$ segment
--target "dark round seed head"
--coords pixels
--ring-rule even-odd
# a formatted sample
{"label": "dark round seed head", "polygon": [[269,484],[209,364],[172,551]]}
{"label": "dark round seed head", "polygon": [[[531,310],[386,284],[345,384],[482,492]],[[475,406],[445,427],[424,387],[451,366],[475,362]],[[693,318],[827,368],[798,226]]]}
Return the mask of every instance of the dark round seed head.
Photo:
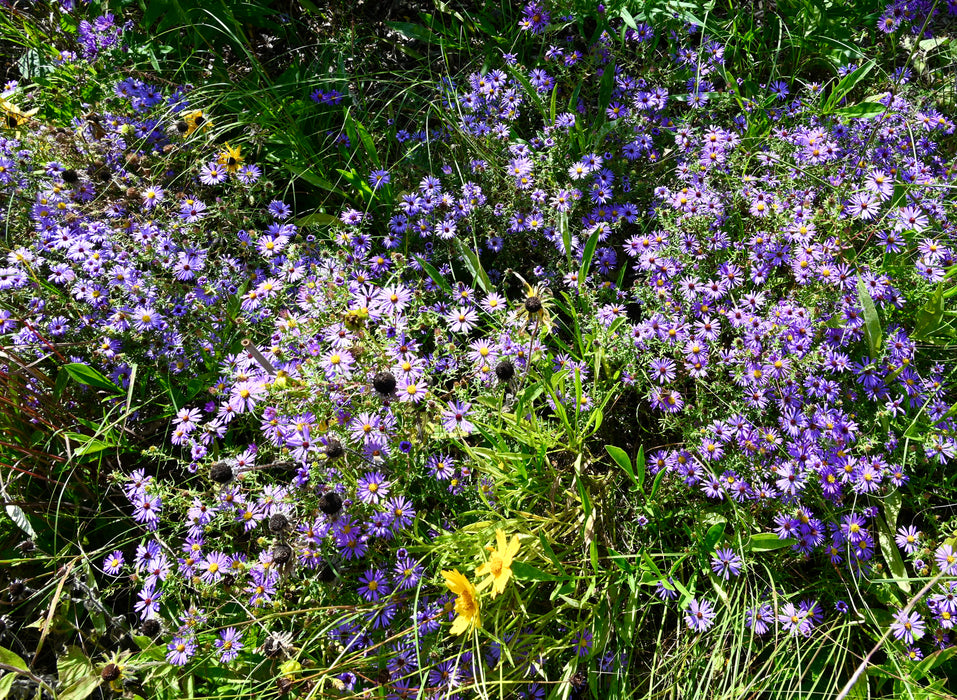
{"label": "dark round seed head", "polygon": [[155,638],[161,631],[161,624],[155,619],[148,619],[141,624],[140,630],[143,635],[150,638]]}
{"label": "dark round seed head", "polygon": [[234,474],[231,466],[223,461],[218,463],[214,464],[210,470],[210,477],[212,481],[221,484],[225,484],[229,482],[233,479]]}
{"label": "dark round seed head", "polygon": [[270,517],[268,525],[270,531],[275,534],[281,533],[283,531],[289,526],[289,519],[282,513],[276,513]]}
{"label": "dark round seed head", "polygon": [[200,114],[201,115],[196,115],[194,119],[194,122],[197,127],[201,126],[206,121],[204,116]]}
{"label": "dark round seed head", "polygon": [[65,169],[61,174],[63,181],[70,184],[76,183],[79,179],[77,171],[73,169]]}
{"label": "dark round seed head", "polygon": [[387,371],[377,373],[373,380],[373,388],[379,393],[385,395],[392,394],[396,388],[396,378],[391,372]]}
{"label": "dark round seed head", "polygon": [[176,129],[179,133],[184,134],[188,131],[189,127],[185,121],[180,120],[176,124]]}
{"label": "dark round seed head", "polygon": [[114,663],[109,663],[101,670],[101,676],[103,680],[110,682],[117,680],[121,674],[120,668]]}
{"label": "dark round seed head", "polygon": [[503,360],[495,367],[495,373],[498,379],[502,382],[508,382],[514,375],[515,369],[513,363],[509,360]]}
{"label": "dark round seed head", "polygon": [[524,304],[526,311],[530,314],[538,314],[542,309],[542,300],[537,296],[533,295],[527,297]]}
{"label": "dark round seed head", "polygon": [[276,545],[272,551],[273,560],[276,564],[283,565],[291,560],[293,552],[291,547],[286,544],[283,543]]}
{"label": "dark round seed head", "polygon": [[23,581],[15,580],[10,585],[8,589],[10,596],[15,599],[23,595],[26,589],[26,586]]}
{"label": "dark round seed head", "polygon": [[278,692],[280,696],[284,696],[289,693],[292,688],[293,684],[292,680],[284,676],[278,678],[276,682]]}
{"label": "dark round seed head", "polygon": [[322,496],[319,500],[319,509],[324,513],[328,515],[333,515],[339,512],[342,507],[342,499],[337,493],[330,491]]}
{"label": "dark round seed head", "polygon": [[344,455],[344,450],[341,442],[334,438],[329,438],[325,450],[326,457],[330,462],[335,460]]}

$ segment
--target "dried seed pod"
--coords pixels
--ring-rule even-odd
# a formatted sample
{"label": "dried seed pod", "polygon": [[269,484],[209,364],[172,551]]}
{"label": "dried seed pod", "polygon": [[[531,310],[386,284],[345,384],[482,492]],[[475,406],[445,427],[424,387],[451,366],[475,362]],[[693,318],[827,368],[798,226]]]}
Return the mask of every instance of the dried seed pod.
{"label": "dried seed pod", "polygon": [[338,494],[333,491],[331,491],[324,494],[319,500],[318,506],[321,511],[328,515],[334,515],[340,511],[342,507],[342,499]]}
{"label": "dried seed pod", "polygon": [[229,483],[234,477],[233,469],[227,462],[218,462],[211,467],[210,472],[210,479],[215,482],[221,484]]}

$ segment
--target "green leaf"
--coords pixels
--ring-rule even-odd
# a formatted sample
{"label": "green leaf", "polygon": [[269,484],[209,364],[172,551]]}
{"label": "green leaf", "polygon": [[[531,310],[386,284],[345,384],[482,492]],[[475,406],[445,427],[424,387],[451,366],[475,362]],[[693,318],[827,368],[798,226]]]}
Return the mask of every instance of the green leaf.
{"label": "green leaf", "polygon": [[[552,563],[555,564],[564,577],[566,572],[562,563],[555,553],[550,544],[541,532],[539,535],[539,540],[542,547],[543,551]],[[514,561],[513,563],[513,569],[514,567]]]}
{"label": "green leaf", "polygon": [[454,296],[454,292],[451,286],[441,273],[419,256],[415,256],[416,259],[428,276],[447,294],[450,299]]}
{"label": "green leaf", "polygon": [[899,588],[907,594],[911,594],[911,588],[906,569],[893,535],[883,517],[879,515],[875,519],[877,526],[877,533],[881,551],[893,577]]}
{"label": "green leaf", "polygon": [[312,172],[311,168],[299,166],[286,162],[285,167],[298,177],[318,188],[338,195],[348,200],[353,200],[350,196],[327,180],[319,176]]}
{"label": "green leaf", "polygon": [[7,697],[18,674],[10,672],[0,676],[0,700],[5,700]]}
{"label": "green leaf", "polygon": [[637,480],[639,490],[643,490],[643,486],[646,474],[646,464],[643,445],[640,445],[635,460],[635,473]]}
{"label": "green leaf", "polygon": [[623,6],[620,11],[620,16],[624,23],[630,28],[637,31],[637,25],[634,18],[631,14],[626,7]]}
{"label": "green leaf", "polygon": [[100,676],[95,675],[81,678],[57,694],[57,700],[84,700],[96,690],[103,681]]}
{"label": "green leaf", "polygon": [[75,381],[81,384],[95,387],[109,392],[112,394],[121,394],[124,392],[99,371],[94,368],[82,363],[70,363],[62,367],[61,370],[66,372]]}
{"label": "green leaf", "polygon": [[346,123],[347,134],[354,143],[357,139],[362,144],[363,148],[371,161],[378,169],[380,166],[380,161],[373,141],[369,133],[363,125],[358,121],[354,119],[351,114],[347,114]]}
{"label": "green leaf", "polygon": [[605,449],[612,458],[628,475],[636,487],[640,489],[640,485],[630,459],[624,450],[616,446],[606,444]]}
{"label": "green leaf", "polygon": [[642,549],[642,557],[643,568],[654,575],[658,579],[666,579],[667,577],[661,571],[657,565],[645,549]]}
{"label": "green leaf", "polygon": [[880,115],[887,111],[887,107],[879,103],[866,101],[861,103],[844,107],[834,110],[834,114],[847,118],[871,119]]}
{"label": "green leaf", "polygon": [[519,580],[542,581],[564,581],[568,580],[568,576],[560,576],[548,573],[526,563],[513,561],[512,564],[512,571],[515,578]]}
{"label": "green leaf", "polygon": [[772,551],[792,546],[796,541],[790,538],[784,539],[780,539],[776,533],[758,533],[751,536],[749,543],[749,547],[752,552]]}
{"label": "green leaf", "polygon": [[460,240],[455,238],[453,242],[463,261],[477,283],[486,294],[490,293],[494,290],[491,282],[483,268],[477,254],[469,248]]}
{"label": "green leaf", "polygon": [[29,668],[22,658],[13,652],[0,646],[0,662],[7,666],[29,673]]}
{"label": "green leaf", "polygon": [[823,106],[823,110],[824,114],[830,114],[843,98],[847,96],[874,68],[876,64],[875,60],[870,60],[843,78],[827,97]]}
{"label": "green leaf", "polygon": [[954,331],[948,323],[944,322],[945,311],[943,283],[939,283],[934,292],[917,312],[912,337],[916,340],[929,340],[944,335],[953,335]]}
{"label": "green leaf", "polygon": [[609,557],[618,567],[624,573],[629,574],[634,571],[634,567],[630,562],[630,557],[619,552],[609,547],[608,549],[609,553]]}
{"label": "green leaf", "polygon": [[65,654],[57,658],[57,664],[58,678],[62,686],[66,687],[75,683],[84,677],[94,674],[93,666],[88,658],[78,646],[69,646]]}
{"label": "green leaf", "polygon": [[332,226],[337,225],[341,222],[338,218],[330,214],[322,212],[313,212],[313,213],[305,215],[295,221],[296,225],[300,228],[311,226]]}
{"label": "green leaf", "polygon": [[118,443],[101,439],[83,434],[72,432],[65,432],[64,436],[70,440],[81,444],[74,451],[75,454],[81,456],[98,452],[116,447]]}
{"label": "green leaf", "polygon": [[709,554],[714,550],[715,546],[724,536],[727,523],[723,518],[721,520],[710,527],[707,532],[702,542],[703,552]]}
{"label": "green leaf", "polygon": [[863,280],[859,275],[857,283],[858,297],[863,309],[865,323],[864,326],[865,335],[872,358],[877,359],[880,354],[882,343],[882,331],[879,317],[873,300],[865,286]]}
{"label": "green leaf", "polygon": [[599,231],[595,231],[591,235],[586,243],[583,251],[581,264],[578,277],[578,288],[580,293],[582,290],[598,243]]}
{"label": "green leaf", "polygon": [[661,469],[656,476],[653,483],[651,492],[649,496],[649,500],[653,502],[656,496],[662,482],[665,474],[667,473],[667,469]]}

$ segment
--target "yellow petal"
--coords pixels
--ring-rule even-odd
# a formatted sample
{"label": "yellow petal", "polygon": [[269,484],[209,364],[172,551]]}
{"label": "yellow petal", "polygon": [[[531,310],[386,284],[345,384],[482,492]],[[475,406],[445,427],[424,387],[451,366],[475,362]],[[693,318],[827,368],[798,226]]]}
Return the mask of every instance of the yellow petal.
{"label": "yellow petal", "polygon": [[458,616],[453,623],[451,628],[450,633],[454,635],[458,635],[464,632],[468,628],[470,623],[468,619],[462,616]]}
{"label": "yellow petal", "polygon": [[505,532],[501,529],[496,529],[496,538],[499,552],[502,553],[506,550],[506,537]]}

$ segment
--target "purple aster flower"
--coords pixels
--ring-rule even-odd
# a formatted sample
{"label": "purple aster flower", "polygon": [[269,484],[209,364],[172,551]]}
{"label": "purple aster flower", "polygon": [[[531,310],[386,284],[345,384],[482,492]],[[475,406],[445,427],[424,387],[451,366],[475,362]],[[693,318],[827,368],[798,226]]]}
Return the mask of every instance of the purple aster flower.
{"label": "purple aster flower", "polygon": [[408,402],[419,403],[424,399],[428,392],[428,387],[426,382],[422,379],[417,379],[413,377],[404,377],[398,381],[397,392],[400,402]]}
{"label": "purple aster flower", "polygon": [[102,567],[105,573],[114,576],[119,575],[125,563],[124,555],[120,550],[116,550],[105,558]]}
{"label": "purple aster flower", "polygon": [[243,648],[242,636],[238,629],[234,627],[229,627],[220,631],[220,638],[215,641],[216,648],[221,650],[220,662],[224,663],[229,663],[238,657],[239,650]]}
{"label": "purple aster flower", "polygon": [[574,636],[573,644],[579,658],[584,658],[588,656],[592,648],[593,634],[590,629],[585,629]]}
{"label": "purple aster flower", "polygon": [[134,518],[136,522],[145,524],[148,530],[152,531],[157,529],[159,522],[160,513],[162,509],[162,502],[160,496],[151,497],[146,494],[142,494],[134,503]]}
{"label": "purple aster flower", "polygon": [[363,503],[377,504],[383,499],[387,497],[389,493],[391,485],[379,471],[367,472],[363,477],[359,479],[357,489],[357,496]]}
{"label": "purple aster flower", "polygon": [[923,620],[917,612],[913,611],[906,613],[903,609],[894,614],[894,622],[890,625],[890,629],[896,639],[902,640],[907,644],[912,644],[923,636],[925,632],[925,625]]}
{"label": "purple aster flower", "polygon": [[448,480],[455,474],[455,466],[454,462],[450,456],[442,454],[437,454],[430,457],[426,462],[426,467],[433,475],[438,480]]}
{"label": "purple aster flower", "polygon": [[171,665],[182,666],[186,664],[196,651],[196,645],[192,638],[188,637],[178,637],[174,638],[167,646],[168,651],[166,659]]}
{"label": "purple aster flower", "polygon": [[812,624],[807,612],[795,607],[792,603],[787,603],[780,608],[778,616],[778,620],[782,625],[783,629],[792,635],[801,634],[805,636],[809,636]]}
{"label": "purple aster flower", "polygon": [[143,190],[141,195],[144,207],[149,210],[155,208],[159,202],[163,200],[165,194],[162,188],[158,186],[150,186]]}
{"label": "purple aster flower", "polygon": [[292,211],[291,207],[287,204],[278,200],[272,200],[267,207],[268,213],[275,219],[282,220],[288,218]]}
{"label": "purple aster flower", "polygon": [[261,170],[256,164],[244,164],[237,172],[237,177],[242,184],[249,185],[253,184],[258,180],[261,175]]}
{"label": "purple aster flower", "polygon": [[459,430],[466,434],[470,434],[476,427],[465,418],[472,404],[456,400],[448,402],[447,409],[442,412],[442,424],[444,429],[449,432],[453,433]]}
{"label": "purple aster flower", "polygon": [[398,557],[393,569],[395,586],[400,590],[409,590],[415,588],[421,579],[425,569],[414,560],[407,556]]}
{"label": "purple aster flower", "polygon": [[257,607],[270,603],[275,593],[279,578],[279,573],[272,569],[254,568],[250,571],[250,582],[243,591],[250,594],[249,605]]}
{"label": "purple aster flower", "polygon": [[392,517],[392,528],[396,530],[402,530],[409,527],[413,522],[415,515],[415,511],[410,503],[404,495],[392,497],[385,505],[386,512]]}
{"label": "purple aster flower", "polygon": [[381,597],[385,597],[389,595],[391,591],[391,587],[384,573],[377,569],[373,568],[368,570],[361,575],[359,579],[360,584],[358,591],[362,598],[368,602],[378,602]]}
{"label": "purple aster flower", "polygon": [[137,593],[139,600],[135,603],[134,608],[140,615],[141,620],[153,619],[159,615],[160,605],[160,599],[162,596],[162,592],[156,590],[153,584],[148,584]]}
{"label": "purple aster flower", "polygon": [[711,603],[705,599],[700,602],[695,598],[692,598],[685,613],[685,620],[687,625],[692,631],[699,632],[703,632],[710,628],[713,623],[716,614]]}
{"label": "purple aster flower", "polygon": [[769,630],[769,623],[773,622],[774,618],[773,610],[770,605],[764,604],[758,608],[746,610],[746,626],[754,631],[755,634],[759,636],[763,635]]}
{"label": "purple aster flower", "polygon": [[376,190],[390,182],[391,178],[389,172],[386,170],[379,169],[371,172],[368,179],[370,185],[372,186],[373,190]]}
{"label": "purple aster flower", "polygon": [[149,330],[155,330],[162,329],[164,325],[164,321],[163,316],[154,309],[148,306],[137,306],[133,312],[133,326],[135,330],[142,333]]}
{"label": "purple aster flower", "polygon": [[200,169],[200,181],[204,184],[212,186],[223,182],[227,179],[228,175],[226,167],[216,161],[212,161]]}
{"label": "purple aster flower", "polygon": [[897,544],[906,554],[910,555],[917,551],[921,534],[914,525],[899,528],[896,534],[895,540]]}
{"label": "purple aster flower", "polygon": [[713,571],[726,581],[732,576],[738,577],[741,573],[742,567],[742,559],[730,548],[718,549],[712,556],[712,567]]}
{"label": "purple aster flower", "polygon": [[935,551],[935,559],[940,569],[945,575],[950,576],[957,575],[957,555],[951,545],[944,544]]}
{"label": "purple aster flower", "polygon": [[199,564],[199,568],[202,572],[200,576],[203,581],[208,584],[213,584],[217,583],[221,580],[223,575],[229,571],[231,564],[230,558],[222,552],[214,551],[207,555],[207,557]]}

